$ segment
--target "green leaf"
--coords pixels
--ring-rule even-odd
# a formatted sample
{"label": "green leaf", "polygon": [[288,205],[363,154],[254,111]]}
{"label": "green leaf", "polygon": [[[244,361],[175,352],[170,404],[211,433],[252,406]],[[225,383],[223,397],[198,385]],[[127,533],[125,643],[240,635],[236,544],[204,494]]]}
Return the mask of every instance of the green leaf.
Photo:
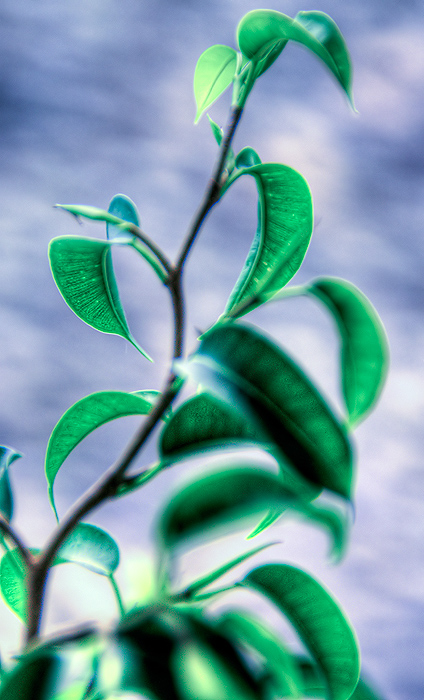
{"label": "green leaf", "polygon": [[261,443],[268,444],[267,436],[251,423],[247,423],[244,417],[230,405],[208,393],[200,393],[189,399],[176,410],[162,432],[159,445],[159,449],[162,462],[169,463],[195,455],[202,451],[207,450]]}
{"label": "green leaf", "polygon": [[277,543],[267,543],[269,544],[262,545],[242,554],[192,583],[180,593],[182,599],[185,600],[189,599],[195,595],[200,590],[210,585],[230,571],[256,554]]}
{"label": "green leaf", "polygon": [[116,391],[102,391],[90,395],[78,401],[65,412],[52,431],[47,447],[45,463],[45,472],[48,485],[50,502],[57,518],[53,488],[56,476],[64,461],[76,446],[95,429],[114,419],[130,415],[147,415],[152,407],[153,401],[150,396]]}
{"label": "green leaf", "polygon": [[290,621],[297,631],[301,639],[316,661],[324,674],[327,683],[329,700],[347,700],[353,692],[359,679],[360,664],[359,651],[356,638],[352,628],[345,615],[332,596],[314,579],[304,572],[292,566],[281,564],[270,564],[258,568],[249,573],[242,583],[257,590],[272,601]]}
{"label": "green leaf", "polygon": [[128,229],[127,222],[120,217],[115,215],[111,212],[95,207],[83,205],[60,204],[56,204],[55,207],[67,211],[77,218],[80,216],[92,220],[102,221],[120,227],[121,231],[125,232]]}
{"label": "green leaf", "polygon": [[248,168],[257,165],[261,164],[261,160],[258,154],[253,148],[249,147],[245,147],[238,153],[236,157],[235,162],[236,167],[240,169]]}
{"label": "green leaf", "polygon": [[9,551],[4,554],[0,562],[0,590],[3,600],[14,613],[19,617],[22,622],[26,621],[27,614],[26,610],[27,592],[26,581],[27,573],[27,569],[18,550],[14,549]]}
{"label": "green leaf", "polygon": [[[309,659],[299,656],[295,656],[292,661],[297,665],[298,671],[302,679],[302,696],[315,698],[322,697],[327,697],[327,687],[322,673],[318,666]],[[355,689],[349,700],[383,700],[382,696],[375,691],[361,676]]]}
{"label": "green leaf", "polygon": [[223,129],[208,115],[207,115],[209,123],[218,146],[220,146],[222,141],[223,135]]}
{"label": "green leaf", "polygon": [[[116,218],[135,224],[138,228],[140,225],[140,221],[138,212],[135,204],[130,198],[122,194],[117,194],[112,198],[107,211]],[[106,229],[108,239],[112,239],[122,236],[122,225],[117,226],[117,225],[107,220]]]}
{"label": "green leaf", "polygon": [[4,446],[0,446],[0,513],[8,522],[11,520],[13,513],[13,497],[9,477],[9,468],[14,461],[22,456],[22,455],[11,448]]}
{"label": "green leaf", "polygon": [[278,476],[258,468],[243,466],[209,474],[191,482],[174,495],[161,514],[157,528],[159,537],[164,547],[171,549],[194,537],[209,535],[208,531],[225,524],[233,524],[238,520],[243,519],[269,507],[280,506],[307,517],[330,530],[334,540],[335,550],[340,549],[344,535],[345,524],[336,512],[322,509],[307,503],[296,494],[285,488]]}
{"label": "green leaf", "polygon": [[56,565],[64,563],[73,563],[78,564],[89,570],[102,575],[109,576],[116,570],[119,564],[119,550],[118,546],[114,540],[107,532],[96,526],[85,523],[79,523],[64,542],[59,551],[54,563]]}
{"label": "green leaf", "polygon": [[154,695],[159,700],[252,700],[261,698],[255,678],[230,640],[216,630],[206,619],[188,611],[159,605],[150,608],[132,611],[119,624],[116,635],[123,659],[132,661],[133,670],[126,664],[126,675],[118,685],[120,689],[126,689]]}
{"label": "green leaf", "polygon": [[353,473],[352,452],[346,429],[336,418],[317,390],[303,372],[279,347],[250,327],[234,323],[227,323],[215,327],[204,336],[198,350],[181,369],[189,373],[206,388],[245,414],[246,420],[250,420],[269,436],[278,450],[284,455],[292,466],[306,479],[322,488],[330,489],[346,498],[350,497]]}
{"label": "green leaf", "polygon": [[82,237],[64,236],[51,240],[49,248],[49,256],[52,273],[57,286],[66,303],[77,316],[86,323],[101,332],[119,335],[126,339],[149,360],[152,360],[136,343],[129,331],[118,293],[111,260],[111,246],[119,244],[129,245],[127,240],[104,241]]}
{"label": "green leaf", "polygon": [[3,677],[0,689],[0,700],[52,700],[54,697],[54,690],[61,667],[61,662],[58,656],[51,651],[38,651],[22,657],[14,668]]}
{"label": "green leaf", "polygon": [[311,51],[322,60],[344,90],[353,106],[352,89],[352,68],[349,53],[343,37],[335,22],[325,13],[316,11],[300,12],[293,19],[282,13],[272,10],[253,10],[243,17],[237,29],[237,39],[239,47],[243,54],[257,66],[257,76],[261,75],[274,62],[286,45],[288,40],[292,40],[301,44]]}
{"label": "green leaf", "polygon": [[230,610],[222,615],[217,621],[217,629],[232,639],[233,643],[246,645],[260,655],[262,661],[265,687],[271,686],[272,697],[292,697],[299,698],[302,686],[301,677],[291,655],[280,640],[270,628],[253,616],[243,613]]}
{"label": "green leaf", "polygon": [[319,278],[307,287],[307,292],[319,300],[329,309],[337,324],[341,339],[341,369],[343,394],[348,412],[350,426],[355,425],[365,417],[377,400],[382,390],[388,372],[388,344],[384,328],[376,311],[364,294],[350,282],[335,278]]}
{"label": "green leaf", "polygon": [[195,123],[197,123],[204,112],[228,87],[232,82],[236,71],[237,63],[237,53],[233,48],[222,45],[215,45],[207,49],[200,57],[195,68],[194,81],[194,92],[197,109]]}
{"label": "green leaf", "polygon": [[226,315],[236,317],[251,310],[262,303],[262,297],[276,292],[289,282],[298,270],[305,256],[312,235],[313,225],[313,210],[311,194],[307,183],[299,173],[287,166],[276,164],[260,164],[237,171],[228,182],[228,187],[241,175],[247,174],[254,177],[257,185],[259,198],[258,211],[258,228],[243,269],[230,296],[225,311]]}

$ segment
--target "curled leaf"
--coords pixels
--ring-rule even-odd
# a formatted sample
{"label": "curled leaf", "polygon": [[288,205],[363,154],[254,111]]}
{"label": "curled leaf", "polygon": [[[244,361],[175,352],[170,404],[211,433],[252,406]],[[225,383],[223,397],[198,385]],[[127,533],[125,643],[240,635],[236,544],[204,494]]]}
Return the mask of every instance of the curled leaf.
{"label": "curled leaf", "polygon": [[147,415],[151,409],[154,397],[142,395],[116,391],[105,391],[92,394],[78,401],[65,412],[54,428],[50,437],[47,448],[45,462],[45,472],[48,485],[50,502],[57,517],[53,488],[56,476],[63,463],[75,447],[88,435],[97,428],[112,420],[129,415]]}
{"label": "curled leaf", "polygon": [[119,335],[126,339],[149,360],[152,360],[137,344],[130,333],[120,301],[111,261],[111,246],[119,244],[128,245],[129,241],[125,239],[109,241],[103,241],[84,237],[64,236],[51,240],[49,248],[49,256],[52,273],[57,286],[66,303],[77,316],[86,323],[101,332]]}
{"label": "curled leaf", "polygon": [[351,696],[358,682],[360,669],[360,656],[357,641],[351,625],[335,599],[312,577],[296,567],[282,564],[269,564],[250,571],[242,584],[253,588],[272,601],[290,621],[297,631],[302,641],[309,650],[323,673],[328,687],[328,699],[333,700],[345,700]]}
{"label": "curled leaf", "polygon": [[[312,199],[308,184],[300,174],[287,166],[276,164],[260,164],[250,167],[241,168],[228,182],[228,186],[242,175],[247,174],[253,176],[257,184],[259,200],[258,209],[258,228],[244,266],[227,303],[225,315],[235,318],[255,308],[266,298],[286,285],[298,270],[304,258],[311,239],[313,227],[313,210]],[[249,149],[250,158],[254,157]]]}
{"label": "curled leaf", "polygon": [[351,283],[338,278],[319,278],[307,287],[307,292],[323,303],[333,316],[339,329],[341,341],[341,373],[343,394],[348,412],[350,425],[354,425],[361,421],[372,408],[381,393],[388,372],[388,343],[383,325],[375,309],[363,293]]}
{"label": "curled leaf", "polygon": [[[109,205],[108,210],[109,214],[121,220],[134,224],[138,227],[140,226],[140,221],[138,212],[135,204],[130,198],[122,194],[117,194],[112,199]],[[123,233],[122,224],[118,226],[111,221],[106,222],[107,239],[113,239],[122,236]]]}
{"label": "curled leaf", "polygon": [[232,83],[235,73],[237,65],[237,53],[233,48],[223,45],[215,45],[204,51],[198,60],[195,70],[194,79],[194,92],[197,109],[195,123],[197,123],[204,112],[228,87]]}
{"label": "curled leaf", "polygon": [[0,446],[0,513],[7,521],[11,520],[13,513],[13,497],[9,477],[9,468],[14,461],[22,456],[22,455],[11,448],[4,446]]}
{"label": "curled leaf", "polygon": [[352,450],[346,429],[338,420],[315,387],[302,371],[284,351],[253,328],[236,323],[226,323],[215,327],[204,336],[198,350],[185,365],[186,370],[194,379],[220,398],[235,407],[272,440],[275,447],[302,476],[321,488],[327,488],[349,499],[352,486],[353,470]]}
{"label": "curled leaf", "polygon": [[59,551],[54,563],[56,565],[64,563],[75,563],[89,570],[102,575],[109,576],[114,573],[119,564],[119,548],[115,541],[107,532],[96,526],[85,523],[79,523],[64,542]]}

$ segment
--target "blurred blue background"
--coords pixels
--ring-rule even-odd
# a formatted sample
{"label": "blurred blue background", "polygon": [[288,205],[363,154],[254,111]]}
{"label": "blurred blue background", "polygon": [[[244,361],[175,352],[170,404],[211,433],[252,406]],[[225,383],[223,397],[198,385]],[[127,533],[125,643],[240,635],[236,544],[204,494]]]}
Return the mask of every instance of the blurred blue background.
{"label": "blurred blue background", "polygon": [[[0,11],[0,442],[21,451],[25,457],[14,465],[17,527],[34,547],[44,542],[55,523],[47,501],[43,470],[44,451],[51,430],[63,411],[84,395],[104,389],[160,388],[169,356],[169,314],[167,297],[143,262],[126,250],[115,259],[130,328],[155,361],[151,366],[120,338],[101,335],[82,323],[66,308],[51,279],[46,254],[50,238],[67,233],[102,236],[102,226],[86,223],[81,229],[71,217],[51,207],[56,202],[89,204],[105,208],[115,192],[124,192],[138,203],[144,230],[172,255],[178,248],[213,166],[216,148],[205,116],[194,128],[193,72],[199,54],[213,43],[233,44],[238,19],[257,5],[253,0],[149,0],[75,0],[71,3],[43,0],[2,0]],[[343,604],[359,635],[365,669],[389,699],[417,700],[423,697],[424,605],[424,471],[422,461],[424,443],[423,196],[424,9],[419,0],[357,0],[353,3],[324,0],[312,8],[329,13],[344,32],[355,67],[354,93],[359,115],[354,115],[323,65],[296,45],[288,46],[278,61],[256,85],[236,138],[236,148],[252,145],[265,161],[283,162],[301,171],[312,187],[317,230],[296,284],[327,274],[344,277],[360,287],[374,303],[387,329],[391,347],[391,375],[378,409],[357,431],[358,470],[355,525],[347,558],[337,569],[326,562],[326,540],[306,526],[278,524],[270,537],[283,540],[274,556],[302,565],[327,584]],[[209,219],[187,267],[186,289],[190,299],[189,344],[192,348],[198,329],[206,329],[223,309],[256,228],[256,199],[254,182],[238,182]],[[328,317],[310,301],[291,299],[254,312],[249,319],[260,324],[295,355],[338,407],[337,338]],[[195,471],[197,464],[190,463],[161,476],[145,490],[94,514],[92,520],[117,536],[125,556],[120,579],[124,589],[142,587],[150,565],[140,549],[151,550],[151,524],[159,503],[177,481]],[[76,450],[57,479],[57,502],[62,513],[119,453],[136,422],[128,419],[99,431]],[[65,621],[115,615],[113,600],[104,582],[79,569],[71,577],[60,571],[53,577],[46,629],[54,630]],[[240,550],[240,535],[226,538],[214,553],[199,551],[189,565],[193,574],[210,566],[211,556],[219,560]],[[6,655],[17,649],[21,629],[4,605],[0,610],[1,646]],[[291,15],[311,7],[289,0],[267,6]],[[225,123],[230,96],[224,96],[209,112],[221,124]]]}

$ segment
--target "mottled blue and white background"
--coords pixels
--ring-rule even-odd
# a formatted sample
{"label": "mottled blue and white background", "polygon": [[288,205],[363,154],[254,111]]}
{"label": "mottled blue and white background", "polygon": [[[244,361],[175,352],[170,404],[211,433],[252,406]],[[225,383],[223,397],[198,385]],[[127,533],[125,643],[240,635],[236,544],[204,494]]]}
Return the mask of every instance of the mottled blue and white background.
{"label": "mottled blue and white background", "polygon": [[[44,450],[52,427],[67,407],[90,392],[106,389],[160,388],[168,353],[168,300],[148,269],[129,251],[121,253],[116,265],[132,331],[157,362],[151,366],[120,338],[101,335],[79,321],[65,306],[50,277],[46,252],[50,238],[67,233],[101,235],[101,225],[85,224],[83,230],[68,216],[51,207],[56,202],[93,204],[105,208],[115,192],[125,192],[139,204],[144,229],[172,254],[176,251],[205,186],[216,151],[206,118],[193,128],[192,74],[199,54],[212,43],[234,44],[234,30],[241,16],[257,6],[254,0],[72,0],[1,0],[0,11],[0,440],[25,454],[14,466],[17,527],[34,546],[43,544],[55,522],[47,501],[43,472]],[[357,431],[358,471],[355,527],[347,559],[338,569],[327,563],[325,537],[304,525],[276,526],[271,539],[283,539],[274,556],[302,565],[330,586],[345,607],[360,637],[365,668],[389,699],[421,700],[424,693],[424,433],[423,202],[424,8],[419,0],[322,0],[314,6],[291,0],[267,5],[293,16],[298,10],[319,9],[332,15],[345,34],[355,65],[355,95],[359,116],[353,114],[322,64],[293,44],[256,86],[237,136],[236,147],[254,146],[264,161],[280,161],[300,170],[310,183],[315,202],[316,232],[297,283],[325,273],[342,276],[357,284],[372,300],[386,325],[391,345],[391,377],[377,410]],[[187,291],[191,295],[190,342],[220,314],[255,231],[256,204],[254,182],[238,182],[210,218],[187,269]],[[310,301],[304,299],[271,305],[251,316],[296,355],[337,406],[336,338],[328,317]],[[161,497],[170,492],[173,483],[197,467],[192,463],[157,478],[145,491],[96,512],[92,521],[114,532],[125,554],[120,580],[125,590],[147,562],[136,553],[151,542],[149,529]],[[63,567],[53,578],[47,628],[72,620],[115,615],[114,601],[104,581],[83,570]],[[135,425],[132,419],[102,429],[77,449],[56,481],[61,513],[117,455]],[[240,536],[223,539],[214,553],[197,552],[190,563],[193,573],[240,550]],[[2,650],[7,654],[17,649],[20,633],[15,617],[2,605],[0,612]],[[227,97],[210,110],[217,122],[226,122]]]}

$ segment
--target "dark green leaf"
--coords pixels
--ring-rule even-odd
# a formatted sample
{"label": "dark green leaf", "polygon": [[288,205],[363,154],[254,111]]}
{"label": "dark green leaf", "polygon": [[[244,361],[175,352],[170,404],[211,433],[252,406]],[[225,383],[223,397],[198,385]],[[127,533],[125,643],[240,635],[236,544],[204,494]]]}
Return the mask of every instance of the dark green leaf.
{"label": "dark green leaf", "polygon": [[54,692],[61,666],[61,662],[58,656],[50,652],[40,651],[22,657],[14,668],[3,677],[0,689],[0,700],[52,700],[55,696]]}
{"label": "dark green leaf", "polygon": [[350,56],[343,37],[335,22],[325,13],[315,11],[307,12],[299,12],[294,19],[282,13],[272,10],[253,10],[245,15],[238,26],[237,37],[239,47],[243,54],[257,66],[257,76],[263,73],[274,62],[286,45],[288,40],[299,42],[322,60],[334,76],[352,103],[352,70]]}
{"label": "dark green leaf", "polygon": [[320,508],[304,501],[296,494],[285,488],[278,476],[255,467],[243,466],[209,474],[191,482],[174,495],[163,511],[158,524],[159,538],[165,547],[172,548],[195,536],[208,536],[213,528],[234,523],[238,520],[259,512],[269,507],[279,506],[301,514],[323,526],[331,532],[336,550],[340,550],[344,534],[345,524],[336,512]]}
{"label": "dark green leaf", "polygon": [[9,477],[9,468],[14,461],[22,456],[22,455],[11,448],[4,446],[0,446],[0,513],[8,522],[11,520],[13,513],[13,499]]}
{"label": "dark green leaf", "polygon": [[[108,212],[119,219],[132,223],[139,227],[140,223],[139,215],[135,204],[130,198],[122,194],[117,194],[112,199],[108,208]],[[118,226],[111,222],[107,221],[106,228],[108,240],[123,236],[122,225]]]}
{"label": "dark green leaf", "polygon": [[111,261],[111,245],[128,244],[128,239],[104,241],[82,237],[64,236],[51,240],[49,248],[49,256],[52,273],[57,286],[66,303],[81,320],[101,332],[119,335],[125,338],[148,359],[152,359],[137,345],[130,333],[119,298]]}
{"label": "dark green leaf", "polygon": [[384,328],[375,309],[362,292],[352,284],[342,279],[330,278],[319,278],[307,287],[307,291],[322,302],[331,312],[339,329],[341,340],[341,369],[343,393],[349,416],[350,425],[354,425],[365,417],[379,397],[387,375],[388,367],[388,345]]}
{"label": "dark green leaf", "polygon": [[311,194],[307,183],[298,172],[286,166],[278,164],[261,164],[239,170],[228,182],[228,186],[244,173],[254,177],[257,185],[259,198],[258,213],[258,228],[243,269],[231,294],[224,314],[234,317],[251,310],[262,303],[262,298],[277,291],[287,284],[300,267],[310,242],[313,226],[313,211]]}
{"label": "dark green leaf", "polygon": [[204,450],[261,443],[267,445],[267,437],[251,423],[247,423],[244,416],[222,401],[207,393],[201,393],[189,399],[176,410],[162,432],[159,448],[162,461],[168,463],[195,455]]}
{"label": "dark green leaf", "polygon": [[283,514],[285,509],[281,507],[270,510],[262,519],[252,532],[248,535],[246,539],[251,539],[255,537],[261,533],[266,529],[276,522]]}
{"label": "dark green leaf", "polygon": [[115,541],[108,533],[96,526],[84,523],[79,523],[68,537],[61,547],[54,563],[55,565],[65,563],[76,563],[94,572],[102,575],[109,576],[115,571],[119,564],[119,550]]}
{"label": "dark green leaf", "polygon": [[209,624],[206,619],[189,612],[163,606],[133,612],[127,615],[118,626],[117,637],[119,645],[123,644],[123,656],[128,658],[128,650],[132,654],[135,670],[126,674],[130,677],[130,683],[121,683],[120,687],[152,693],[159,700],[251,700],[261,698],[255,679],[232,643]]}
{"label": "dark green leaf", "polygon": [[332,596],[314,579],[304,572],[292,566],[280,564],[270,564],[255,569],[244,579],[243,584],[257,590],[268,598],[286,615],[297,631],[301,639],[316,661],[324,674],[327,683],[329,700],[347,700],[353,692],[358,682],[360,667],[359,651],[356,638],[351,626],[346,617]]}
{"label": "dark green leaf", "polygon": [[215,45],[207,49],[200,57],[195,68],[194,81],[194,92],[197,109],[195,123],[197,123],[204,112],[228,87],[232,83],[235,73],[237,65],[237,53],[233,48],[222,45]]}
{"label": "dark green leaf", "polygon": [[256,618],[248,614],[229,610],[218,619],[217,628],[237,644],[247,645],[260,655],[263,665],[263,673],[266,678],[265,684],[272,687],[272,697],[292,697],[299,698],[302,685],[301,677],[292,656],[272,630]]}
{"label": "dark green leaf", "polygon": [[277,543],[269,543],[255,548],[235,558],[192,583],[180,594],[183,599],[189,599],[202,589],[208,586],[248,559],[272,545]]}
{"label": "dark green leaf", "polygon": [[104,391],[92,394],[80,400],[68,409],[60,419],[53,430],[47,447],[45,463],[45,472],[49,490],[49,500],[57,517],[57,513],[54,501],[53,487],[56,476],[64,461],[76,446],[88,435],[94,430],[109,421],[128,415],[147,415],[151,409],[153,401],[150,396],[141,395],[115,391]]}
{"label": "dark green leaf", "polygon": [[4,601],[13,612],[25,623],[27,613],[26,612],[27,589],[26,585],[27,569],[18,550],[7,551],[3,556],[0,562],[0,591]]}
{"label": "dark green leaf", "polygon": [[302,476],[320,487],[329,489],[347,498],[350,494],[353,474],[352,453],[346,430],[337,419],[316,389],[302,371],[279,347],[250,327],[232,323],[217,326],[204,336],[197,353],[183,366],[199,383],[239,410],[244,411],[247,420],[253,420],[273,441],[276,447]]}

